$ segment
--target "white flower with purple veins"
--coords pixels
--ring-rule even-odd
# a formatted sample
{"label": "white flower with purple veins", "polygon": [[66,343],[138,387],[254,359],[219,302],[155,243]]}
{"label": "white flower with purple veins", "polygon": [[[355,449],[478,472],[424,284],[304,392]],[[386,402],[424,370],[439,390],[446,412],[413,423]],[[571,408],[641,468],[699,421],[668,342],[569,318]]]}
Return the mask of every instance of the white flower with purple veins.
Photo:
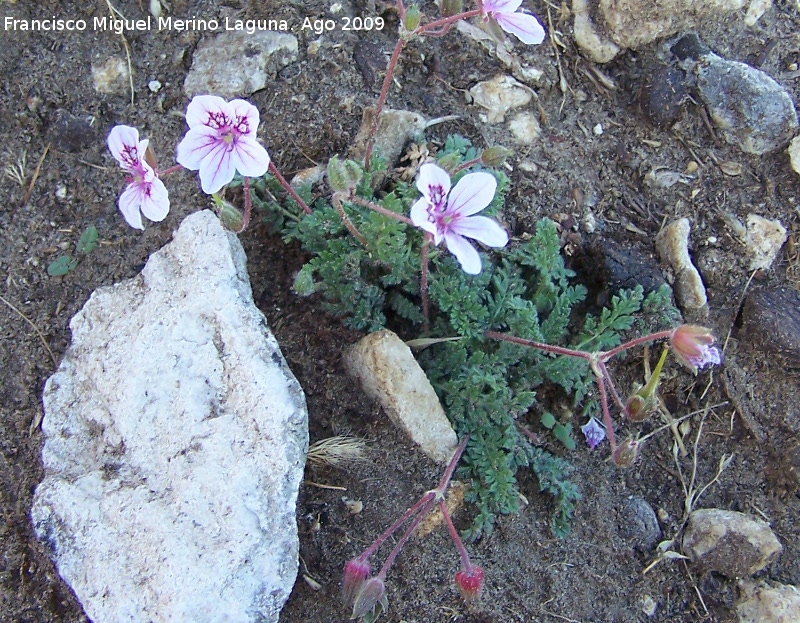
{"label": "white flower with purple veins", "polygon": [[481,8],[487,19],[495,22],[506,32],[514,35],[526,44],[540,44],[544,40],[545,32],[538,20],[533,16],[517,12],[523,0],[484,0]]}
{"label": "white flower with purple veins", "polygon": [[170,204],[167,190],[163,183],[157,176],[153,168],[145,160],[145,155],[148,149],[148,140],[139,140],[138,129],[128,126],[120,125],[114,127],[109,134],[107,141],[110,152],[129,176],[128,185],[119,198],[119,208],[128,224],[135,228],[143,230],[142,214],[150,220],[158,222],[163,220],[168,213]]}
{"label": "white flower with purple veins", "polygon": [[492,219],[482,216],[472,216],[487,207],[494,198],[497,182],[491,174],[484,172],[471,173],[464,176],[451,191],[451,182],[449,174],[437,165],[429,163],[421,166],[416,185],[423,196],[411,208],[410,217],[414,225],[433,235],[435,246],[444,240],[449,251],[455,255],[465,272],[477,275],[481,270],[481,261],[478,252],[465,238],[471,238],[492,247],[504,247],[509,239],[507,232]]}
{"label": "white flower with purple veins", "polygon": [[186,119],[190,129],[178,146],[177,162],[189,170],[199,170],[202,189],[206,194],[213,194],[231,181],[237,171],[244,177],[260,177],[268,170],[270,159],[267,150],[256,141],[256,133],[259,122],[259,113],[256,107],[246,101],[238,99],[228,102],[217,96],[203,95],[194,97],[187,108]]}
{"label": "white flower with purple veins", "polygon": [[581,427],[581,431],[582,431],[590,448],[593,449],[606,438],[606,434],[605,430],[594,417],[591,417],[587,424]]}

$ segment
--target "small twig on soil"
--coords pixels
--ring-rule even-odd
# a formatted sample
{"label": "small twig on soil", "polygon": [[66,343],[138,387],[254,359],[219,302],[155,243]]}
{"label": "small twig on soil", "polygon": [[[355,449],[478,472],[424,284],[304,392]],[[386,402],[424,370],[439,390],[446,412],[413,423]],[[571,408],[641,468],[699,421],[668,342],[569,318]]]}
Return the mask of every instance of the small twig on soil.
{"label": "small twig on soil", "polygon": [[55,356],[49,346],[43,334],[39,329],[26,315],[10,302],[1,295],[0,296],[0,300],[15,312],[31,326],[39,337],[43,345],[49,354],[54,366],[58,364]]}
{"label": "small twig on soil", "polygon": [[[120,34],[126,53],[127,66],[129,74],[129,84],[131,95],[131,107],[133,107],[135,102],[135,93],[133,79],[133,73],[130,47],[126,37],[121,32]],[[113,6],[110,0],[105,0],[111,14],[112,19],[125,19],[123,14]]]}
{"label": "small twig on soil", "polygon": [[347,491],[346,487],[327,485],[308,480],[304,480],[302,484],[312,486],[319,488],[332,490],[343,491]]}
{"label": "small twig on soil", "polygon": [[32,193],[34,187],[40,173],[42,165],[47,154],[50,148],[50,144],[48,144],[39,160],[35,169],[33,173],[32,178],[25,196],[21,207],[27,205]]}

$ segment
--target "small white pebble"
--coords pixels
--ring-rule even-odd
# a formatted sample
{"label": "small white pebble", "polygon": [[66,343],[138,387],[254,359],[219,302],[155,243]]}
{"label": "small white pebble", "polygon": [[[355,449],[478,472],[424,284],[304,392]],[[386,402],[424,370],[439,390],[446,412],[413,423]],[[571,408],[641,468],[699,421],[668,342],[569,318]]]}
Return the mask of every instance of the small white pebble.
{"label": "small white pebble", "polygon": [[68,192],[67,187],[63,184],[59,184],[55,191],[55,196],[57,199],[62,201],[66,199]]}
{"label": "small white pebble", "polygon": [[335,15],[341,12],[343,8],[343,6],[341,2],[337,2],[333,4],[332,4],[330,8],[330,13]]}
{"label": "small white pebble", "polygon": [[601,123],[597,123],[593,128],[593,132],[595,136],[600,136],[604,133],[604,129]]}
{"label": "small white pebble", "polygon": [[712,245],[716,244],[718,240],[716,236],[709,236],[707,239],[707,244]]}
{"label": "small white pebble", "polygon": [[154,93],[158,93],[162,87],[162,85],[160,81],[156,80],[152,80],[148,83],[148,87],[150,91]]}

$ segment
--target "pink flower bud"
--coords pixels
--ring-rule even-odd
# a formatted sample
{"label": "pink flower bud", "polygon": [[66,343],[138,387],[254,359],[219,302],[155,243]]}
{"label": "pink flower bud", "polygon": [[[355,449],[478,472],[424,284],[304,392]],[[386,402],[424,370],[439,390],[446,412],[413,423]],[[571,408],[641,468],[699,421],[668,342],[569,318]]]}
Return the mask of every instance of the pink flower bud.
{"label": "pink flower bud", "polygon": [[698,370],[708,365],[721,364],[721,354],[717,347],[713,346],[714,338],[710,329],[694,325],[681,325],[674,330],[670,340],[673,353],[678,361],[696,374]]}
{"label": "pink flower bud", "polygon": [[629,438],[619,445],[618,445],[612,454],[612,461],[617,467],[624,468],[630,467],[635,461],[637,457],[640,444],[635,438]]}
{"label": "pink flower bud", "polygon": [[655,411],[656,403],[652,397],[645,398],[638,393],[635,393],[628,398],[626,404],[624,413],[628,419],[634,422],[642,422],[648,419]]}
{"label": "pink flower bud", "polygon": [[344,569],[343,588],[342,596],[345,603],[349,603],[355,599],[365,582],[371,573],[371,568],[369,563],[356,558],[347,562]]}
{"label": "pink flower bud", "polygon": [[386,591],[384,583],[379,577],[373,577],[362,584],[355,599],[351,619],[356,619],[370,615],[371,620],[375,620],[380,613],[388,609],[388,600],[386,596]]}
{"label": "pink flower bud", "polygon": [[482,586],[483,572],[481,568],[473,565],[470,570],[463,570],[458,572],[455,576],[455,584],[465,601],[469,603],[477,600],[480,596]]}

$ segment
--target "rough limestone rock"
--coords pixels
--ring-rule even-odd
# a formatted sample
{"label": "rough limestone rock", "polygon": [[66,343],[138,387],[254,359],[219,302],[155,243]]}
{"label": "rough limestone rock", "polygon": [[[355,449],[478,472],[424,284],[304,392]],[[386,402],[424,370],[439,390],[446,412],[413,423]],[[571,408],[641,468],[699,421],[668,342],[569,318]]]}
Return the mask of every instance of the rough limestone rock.
{"label": "rough limestone rock", "polygon": [[223,230],[216,216],[207,211],[187,217],[169,244],[150,258],[140,277],[96,291],[71,322],[72,343],[56,373],[48,381],[44,390],[45,479],[36,490],[31,517],[37,534],[47,545],[61,575],[73,589],[89,617],[97,623],[257,623],[274,622],[294,583],[298,561],[295,504],[307,447],[307,415],[304,396],[252,299],[243,251],[236,237]]}
{"label": "rough limestone rock", "polygon": [[675,295],[679,306],[686,311],[692,311],[701,309],[707,304],[707,297],[706,290],[699,272],[690,259],[688,242],[690,231],[690,221],[686,218],[681,218],[663,228],[656,238],[656,248],[662,261],[668,263],[673,270]]}
{"label": "rough limestone rock", "polygon": [[349,372],[361,382],[365,392],[380,403],[394,424],[406,433],[421,449],[430,458],[442,464],[448,463],[458,443],[457,437],[448,420],[431,384],[406,344],[395,334],[388,330],[381,330],[365,337],[347,351],[344,362]]}
{"label": "rough limestone rock", "polygon": [[682,552],[706,570],[715,571],[729,577],[745,577],[760,571],[778,557],[782,551],[782,546],[766,522],[739,512],[717,509],[700,509],[691,513],[683,540]]}
{"label": "rough limestone rock", "polygon": [[533,97],[533,92],[530,88],[508,75],[498,75],[490,80],[481,82],[477,84],[469,90],[469,94],[474,104],[484,109],[486,122],[490,124],[501,123],[505,118],[505,114],[510,110],[527,105]]}
{"label": "rough limestone rock", "polygon": [[112,56],[102,62],[98,60],[92,63],[91,70],[95,90],[99,93],[106,94],[115,94],[124,93],[129,87],[129,81],[130,75],[127,60],[122,56]]}
{"label": "rough limestone rock", "polygon": [[226,31],[216,36],[202,40],[194,53],[191,68],[184,82],[184,92],[190,97],[200,94],[213,94],[228,98],[247,95],[264,88],[269,80],[273,80],[279,70],[298,59],[298,42],[295,36],[287,33],[272,31],[257,31],[251,34],[244,31]]}
{"label": "rough limestone rock", "polygon": [[800,136],[796,136],[791,142],[787,151],[790,159],[790,164],[793,170],[800,176]]}
{"label": "rough limestone rock", "polygon": [[728,14],[738,11],[747,4],[746,0],[661,0],[657,2],[650,0],[599,0],[595,3],[584,0],[573,0],[573,12],[575,16],[574,33],[576,42],[594,61],[602,63],[611,61],[621,49],[637,49],[658,39],[685,30],[692,30],[698,27],[706,20],[718,20]]}
{"label": "rough limestone rock", "polygon": [[770,220],[755,214],[749,214],[747,218],[747,233],[745,241],[746,252],[750,259],[749,270],[767,270],[772,266],[788,236],[787,230],[779,220]]}
{"label": "rough limestone rock", "polygon": [[739,623],[797,623],[800,619],[800,590],[794,585],[775,584],[774,586],[764,583],[758,583],[749,579],[740,581],[739,588],[741,594],[736,606]]}

